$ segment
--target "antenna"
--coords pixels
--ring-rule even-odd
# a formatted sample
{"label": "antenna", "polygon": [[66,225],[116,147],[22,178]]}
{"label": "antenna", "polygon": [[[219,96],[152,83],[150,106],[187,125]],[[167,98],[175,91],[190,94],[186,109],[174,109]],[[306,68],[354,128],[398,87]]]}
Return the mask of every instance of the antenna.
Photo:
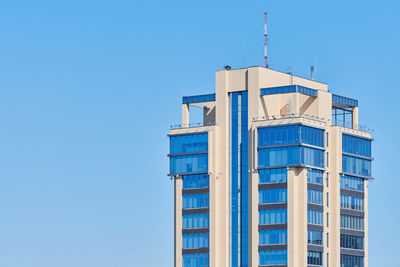
{"label": "antenna", "polygon": [[310,73],[311,71],[310,75],[310,79],[313,80],[314,80],[313,71],[314,73],[314,67],[312,64],[310,67]]}
{"label": "antenna", "polygon": [[265,68],[268,68],[267,57],[267,12],[264,12],[264,54]]}

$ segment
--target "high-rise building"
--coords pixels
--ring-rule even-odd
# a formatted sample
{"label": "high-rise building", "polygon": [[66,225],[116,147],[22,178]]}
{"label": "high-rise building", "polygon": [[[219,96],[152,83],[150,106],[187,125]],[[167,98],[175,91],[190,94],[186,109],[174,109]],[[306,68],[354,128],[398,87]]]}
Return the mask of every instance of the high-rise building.
{"label": "high-rise building", "polygon": [[[200,266],[227,267],[285,266],[292,267],[318,266],[345,267],[368,267],[368,182],[371,178],[371,132],[358,124],[358,101],[350,98],[333,94],[326,84],[261,67],[251,67],[240,69],[217,71],[215,93],[183,97],[182,110],[182,124],[170,127],[170,175],[174,182],[175,240],[175,267],[196,267]],[[189,124],[189,110],[192,106],[200,109],[204,121],[200,124]]]}

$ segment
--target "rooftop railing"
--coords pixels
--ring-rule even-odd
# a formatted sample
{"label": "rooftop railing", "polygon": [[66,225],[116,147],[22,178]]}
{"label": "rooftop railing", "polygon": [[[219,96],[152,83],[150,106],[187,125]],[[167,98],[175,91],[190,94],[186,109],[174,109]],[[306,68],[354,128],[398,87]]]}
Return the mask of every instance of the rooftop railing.
{"label": "rooftop railing", "polygon": [[175,124],[170,126],[170,128],[171,130],[176,129],[193,128],[198,127],[215,126],[215,123],[209,122],[205,123],[201,122],[195,122],[197,123],[181,124]]}
{"label": "rooftop railing", "polygon": [[297,119],[299,119],[300,118],[318,122],[327,124],[326,123],[330,120],[325,118],[311,115],[306,114],[302,114],[288,113],[290,114],[274,115],[269,116],[257,117],[253,118],[253,122],[261,121],[278,120]]}
{"label": "rooftop railing", "polygon": [[328,124],[330,121],[332,126],[337,126],[355,130],[371,134],[373,133],[373,129],[367,127],[362,125],[349,123],[350,122],[345,122],[336,120],[331,122],[331,119],[305,114],[297,114],[291,113],[293,114],[281,115],[274,115],[266,117],[259,117],[253,118],[253,122],[263,121],[280,120],[300,119],[304,119],[310,121],[327,124]]}

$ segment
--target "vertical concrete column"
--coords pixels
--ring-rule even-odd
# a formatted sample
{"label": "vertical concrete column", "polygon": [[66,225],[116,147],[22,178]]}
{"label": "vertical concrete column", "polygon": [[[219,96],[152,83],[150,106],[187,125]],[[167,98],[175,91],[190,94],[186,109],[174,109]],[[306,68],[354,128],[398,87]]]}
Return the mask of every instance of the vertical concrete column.
{"label": "vertical concrete column", "polygon": [[307,170],[304,168],[288,168],[288,179],[287,184],[288,190],[288,197],[287,199],[288,205],[288,267],[302,267],[307,266]]}
{"label": "vertical concrete column", "polygon": [[189,104],[182,104],[182,127],[188,127],[189,125]]}
{"label": "vertical concrete column", "polygon": [[175,237],[174,243],[175,251],[175,257],[174,261],[175,263],[175,267],[181,267],[183,266],[182,257],[182,247],[183,243],[182,236],[182,190],[183,186],[181,177],[177,177],[179,178],[174,178],[174,189],[175,193],[174,206],[174,213],[175,227],[174,231]]}
{"label": "vertical concrete column", "polygon": [[357,128],[359,123],[358,116],[358,107],[353,107],[352,110],[353,114],[352,118],[353,116],[353,122],[352,120],[353,128],[355,129],[359,129]]}
{"label": "vertical concrete column", "polygon": [[259,109],[261,101],[260,95],[259,74],[259,68],[251,68],[246,73],[247,77],[248,101],[248,121],[249,139],[248,150],[249,160],[248,164],[249,168],[248,181],[249,189],[248,210],[249,214],[248,227],[248,232],[249,236],[248,243],[248,249],[249,267],[257,267],[259,259],[258,254],[259,235],[258,230],[259,215],[258,210],[258,193],[259,175],[255,170],[257,167],[257,128],[253,124],[253,118],[259,117]]}
{"label": "vertical concrete column", "polygon": [[329,179],[330,205],[329,209],[330,217],[330,225],[329,229],[330,235],[330,244],[329,248],[330,260],[330,266],[340,266],[340,174],[342,166],[342,154],[341,132],[339,131],[339,127],[335,126],[330,128],[329,134],[330,136],[329,149],[328,149],[330,156],[330,164],[328,169],[329,173]]}
{"label": "vertical concrete column", "polygon": [[215,185],[216,202],[215,211],[216,224],[212,227],[215,227],[215,261],[210,263],[210,267],[229,267],[230,258],[229,257],[229,242],[230,238],[229,233],[230,220],[229,214],[230,210],[229,201],[230,192],[229,173],[229,119],[229,100],[227,92],[227,79],[228,71],[218,71],[216,74],[216,106],[218,110],[216,110],[216,122],[215,161],[216,165],[215,170],[217,175]]}

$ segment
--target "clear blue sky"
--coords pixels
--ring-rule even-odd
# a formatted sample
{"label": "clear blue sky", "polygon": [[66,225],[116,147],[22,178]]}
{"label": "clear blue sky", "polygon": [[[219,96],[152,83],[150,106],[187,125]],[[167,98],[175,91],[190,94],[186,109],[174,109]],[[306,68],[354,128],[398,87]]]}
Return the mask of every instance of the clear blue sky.
{"label": "clear blue sky", "polygon": [[269,11],[269,56],[271,68],[309,77],[309,65],[317,61],[317,79],[327,83],[333,92],[360,100],[360,123],[375,128],[373,175],[376,179],[370,185],[370,266],[398,266],[400,179],[397,169],[399,165],[399,114],[400,4],[396,1],[138,1],[72,1],[62,4],[57,1],[3,1],[0,12],[0,267],[90,267],[173,266],[173,184],[166,175],[168,171],[168,130],[171,123],[180,123],[181,95],[214,92],[215,72],[227,64],[235,68],[263,64],[263,11]]}

